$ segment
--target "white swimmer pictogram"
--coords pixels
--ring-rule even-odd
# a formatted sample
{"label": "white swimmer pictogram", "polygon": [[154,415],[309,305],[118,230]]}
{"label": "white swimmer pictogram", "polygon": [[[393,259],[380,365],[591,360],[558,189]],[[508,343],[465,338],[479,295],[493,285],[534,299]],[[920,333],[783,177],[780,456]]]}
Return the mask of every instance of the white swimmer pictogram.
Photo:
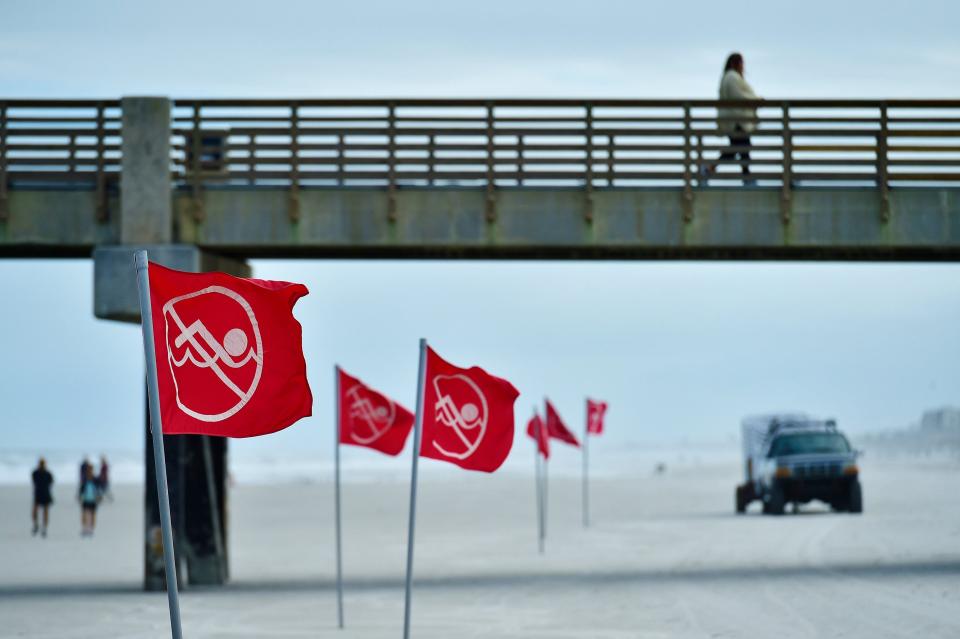
{"label": "white swimmer pictogram", "polygon": [[[257,389],[263,370],[263,347],[258,322],[249,303],[236,292],[221,286],[212,286],[169,300],[162,308],[166,331],[168,360],[176,391],[177,405],[187,414],[201,421],[210,422],[222,421],[234,415],[248,403]],[[188,364],[199,370],[209,370],[236,397],[236,401],[221,411],[213,413],[189,406],[182,396],[178,373],[187,370]],[[182,317],[177,305],[206,295],[223,296],[232,301],[239,312],[234,313],[238,325],[227,330],[222,339],[218,340],[200,317],[187,324]],[[253,361],[256,369],[249,384],[242,384],[228,374],[229,370],[240,370],[248,366]],[[185,347],[183,354],[179,359],[174,354],[174,349]]]}

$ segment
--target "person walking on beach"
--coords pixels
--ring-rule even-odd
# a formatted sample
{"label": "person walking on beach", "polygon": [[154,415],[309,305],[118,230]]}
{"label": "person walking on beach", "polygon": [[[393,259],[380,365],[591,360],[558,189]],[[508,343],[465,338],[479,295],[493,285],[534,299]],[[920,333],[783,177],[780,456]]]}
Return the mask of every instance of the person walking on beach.
{"label": "person walking on beach", "polygon": [[[33,495],[32,518],[32,535],[36,536],[38,532],[45,538],[47,534],[49,519],[49,507],[53,502],[51,489],[54,482],[54,476],[47,470],[45,459],[41,457],[38,462],[38,466],[32,473]],[[38,515],[42,510],[42,528],[38,521]]]}
{"label": "person walking on beach", "polygon": [[104,497],[113,502],[113,497],[109,489],[109,466],[105,455],[101,455],[100,462],[100,467],[96,479],[100,493]]}
{"label": "person walking on beach", "polygon": [[[749,135],[756,130],[757,120],[756,107],[723,107],[718,109],[718,131],[730,138],[730,148],[720,155],[718,163],[730,160],[738,159],[743,162],[742,168],[744,186],[753,186],[757,181],[750,177],[749,165],[751,140]],[[744,59],[740,53],[731,53],[727,58],[719,90],[719,100],[724,101],[755,100],[760,99],[744,76]],[[716,164],[704,164],[701,170],[701,176],[706,179],[715,175]]]}
{"label": "person walking on beach", "polygon": [[78,499],[81,505],[81,512],[82,536],[92,536],[94,532],[97,506],[101,498],[97,481],[94,475],[92,465],[86,466],[86,474],[84,479],[81,483],[78,492]]}
{"label": "person walking on beach", "polygon": [[88,470],[92,470],[93,466],[87,457],[85,456],[80,464],[78,480],[78,485],[83,483],[87,475]]}

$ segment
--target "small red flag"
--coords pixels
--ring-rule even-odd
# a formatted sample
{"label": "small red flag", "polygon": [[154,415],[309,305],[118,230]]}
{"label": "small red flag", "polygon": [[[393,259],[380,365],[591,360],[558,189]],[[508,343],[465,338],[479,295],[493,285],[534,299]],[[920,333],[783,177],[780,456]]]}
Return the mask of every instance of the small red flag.
{"label": "small red flag", "polygon": [[593,435],[599,435],[603,433],[604,427],[604,419],[607,408],[607,403],[605,402],[587,399],[587,433]]}
{"label": "small red flag", "polygon": [[339,431],[341,443],[371,448],[390,455],[398,455],[402,450],[414,422],[414,415],[407,409],[348,374],[338,367],[339,401],[339,412],[340,418]]}
{"label": "small red flag", "polygon": [[520,393],[509,381],[489,374],[479,367],[459,368],[445,361],[431,349],[427,347],[422,423],[422,439],[420,452],[422,456],[449,462],[466,469],[493,472],[504,462],[512,446],[514,433],[514,402]]}
{"label": "small red flag", "polygon": [[239,278],[221,273],[190,273],[173,270],[151,263],[149,267],[150,294],[163,433],[168,434],[198,434],[235,437],[258,436],[278,431],[311,414],[312,401],[302,349],[301,326],[291,313],[295,303],[309,292],[303,284]]}
{"label": "small red flag", "polygon": [[546,400],[546,424],[549,437],[553,437],[576,447],[581,445],[575,436],[567,427],[558,413],[549,400]]}
{"label": "small red flag", "polygon": [[536,442],[539,452],[545,459],[549,459],[549,439],[546,427],[542,419],[538,414],[536,414],[528,421],[527,428],[527,434]]}

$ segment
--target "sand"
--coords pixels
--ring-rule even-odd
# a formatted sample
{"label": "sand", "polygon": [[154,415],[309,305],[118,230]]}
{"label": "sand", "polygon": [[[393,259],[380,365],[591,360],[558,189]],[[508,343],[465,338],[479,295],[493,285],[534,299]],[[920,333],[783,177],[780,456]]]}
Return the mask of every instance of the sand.
{"label": "sand", "polygon": [[[547,554],[537,555],[532,478],[519,475],[424,474],[417,535],[413,636],[432,638],[496,637],[685,638],[716,637],[960,637],[960,466],[955,464],[875,463],[864,465],[865,515],[834,514],[812,505],[799,514],[775,518],[732,514],[737,465],[725,464],[600,480],[593,483],[593,526],[585,531],[580,522],[579,483],[572,479],[553,479],[551,486]],[[230,495],[232,582],[224,588],[191,588],[181,594],[185,637],[399,637],[401,633],[408,486],[393,481],[345,484],[346,630],[336,630],[331,484],[237,485]],[[169,634],[165,595],[141,592],[142,486],[118,486],[114,503],[103,505],[96,537],[79,537],[79,509],[60,485],[49,539],[29,537],[29,496],[26,488],[0,486],[0,637],[163,637]]]}

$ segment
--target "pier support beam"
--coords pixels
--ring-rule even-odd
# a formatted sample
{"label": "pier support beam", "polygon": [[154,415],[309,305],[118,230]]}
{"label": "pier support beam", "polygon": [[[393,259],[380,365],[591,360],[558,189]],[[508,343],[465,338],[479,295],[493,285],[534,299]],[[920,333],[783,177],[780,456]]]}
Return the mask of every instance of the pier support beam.
{"label": "pier support beam", "polygon": [[[133,256],[135,250],[146,249],[152,262],[180,270],[195,272],[220,271],[249,278],[251,269],[244,261],[216,255],[191,244],[176,244],[170,173],[171,102],[165,98],[123,98],[123,139],[120,193],[119,244],[99,244],[94,251],[94,315],[98,318],[139,324],[140,316]],[[179,584],[222,584],[228,579],[229,565],[227,559],[227,443],[226,439],[179,435],[163,437],[165,451]],[[145,426],[145,470],[144,589],[161,591],[166,587],[152,445],[148,415]],[[215,539],[215,530],[220,531],[220,540]]]}

